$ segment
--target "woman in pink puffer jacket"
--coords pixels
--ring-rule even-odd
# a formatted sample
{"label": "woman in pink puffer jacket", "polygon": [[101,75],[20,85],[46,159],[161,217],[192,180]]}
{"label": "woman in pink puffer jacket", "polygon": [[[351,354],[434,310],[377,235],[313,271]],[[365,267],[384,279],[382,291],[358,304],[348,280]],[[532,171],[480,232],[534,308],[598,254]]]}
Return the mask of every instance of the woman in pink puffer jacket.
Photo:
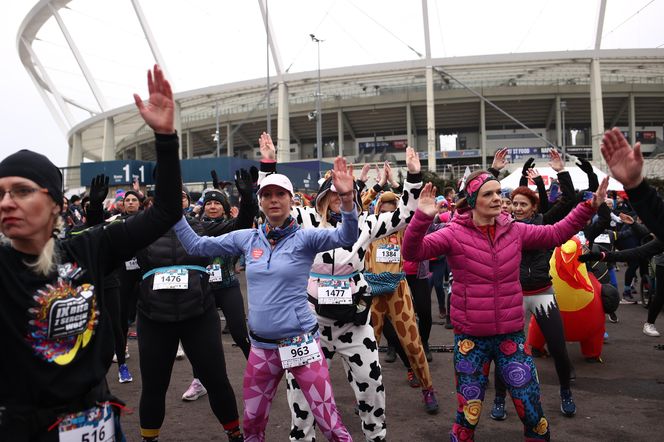
{"label": "woman in pink puffer jacket", "polygon": [[454,357],[458,405],[456,419],[451,435],[453,440],[473,440],[474,430],[478,422],[488,378],[490,362],[494,361],[503,378],[513,399],[516,410],[524,425],[525,440],[549,440],[550,432],[541,407],[539,385],[533,360],[525,346],[524,327],[523,296],[519,278],[519,268],[522,249],[552,248],[563,243],[582,228],[605,198],[608,181],[603,181],[592,201],[579,204],[565,219],[553,225],[534,225],[514,222],[506,213],[501,212],[500,184],[489,172],[479,171],[470,175],[466,181],[466,198],[459,201],[457,205],[459,212],[446,228],[425,236],[435,214],[435,188],[429,183],[422,190],[416,212],[406,231],[403,243],[403,257],[408,260],[421,261],[431,256],[446,255],[454,277],[451,299],[451,317],[455,333]]}

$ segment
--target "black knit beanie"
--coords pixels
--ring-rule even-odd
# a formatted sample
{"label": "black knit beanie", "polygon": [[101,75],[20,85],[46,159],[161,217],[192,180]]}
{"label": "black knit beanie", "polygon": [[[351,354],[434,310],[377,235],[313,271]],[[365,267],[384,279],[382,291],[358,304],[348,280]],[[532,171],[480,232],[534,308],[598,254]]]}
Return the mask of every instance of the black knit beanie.
{"label": "black knit beanie", "polygon": [[48,190],[48,193],[58,206],[62,207],[63,201],[63,190],[62,192],[63,179],[61,171],[44,155],[25,149],[23,149],[7,157],[0,162],[0,178],[14,176],[25,178],[33,181],[38,185]]}

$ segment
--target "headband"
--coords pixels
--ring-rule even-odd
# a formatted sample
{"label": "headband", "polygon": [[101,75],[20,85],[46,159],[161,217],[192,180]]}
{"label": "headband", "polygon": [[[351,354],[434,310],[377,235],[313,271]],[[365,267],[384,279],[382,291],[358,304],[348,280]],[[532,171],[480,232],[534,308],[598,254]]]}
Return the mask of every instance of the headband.
{"label": "headband", "polygon": [[491,174],[486,172],[479,175],[474,178],[467,184],[466,189],[468,195],[467,199],[468,203],[471,208],[475,208],[477,197],[479,193],[480,188],[487,182],[493,180],[499,181]]}

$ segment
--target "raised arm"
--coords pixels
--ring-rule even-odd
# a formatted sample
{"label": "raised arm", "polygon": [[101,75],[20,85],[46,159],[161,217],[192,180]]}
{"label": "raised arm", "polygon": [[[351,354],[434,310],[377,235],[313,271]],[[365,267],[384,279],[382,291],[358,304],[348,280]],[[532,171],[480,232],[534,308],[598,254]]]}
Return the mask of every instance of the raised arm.
{"label": "raised arm", "polygon": [[582,229],[591,218],[597,209],[604,201],[606,197],[606,189],[608,185],[608,178],[605,178],[594,196],[592,201],[581,203],[574,208],[571,213],[562,220],[552,225],[534,225],[521,223],[517,223],[518,228],[523,229],[523,245],[524,249],[529,249],[552,248],[561,244],[566,241]]}
{"label": "raised arm", "polygon": [[633,150],[618,127],[604,133],[601,147],[601,151],[606,161],[612,176],[622,183],[633,207],[644,223],[660,240],[664,239],[664,203],[655,190],[649,186],[642,174],[643,162],[640,143],[635,143]]}
{"label": "raised arm", "polygon": [[187,254],[197,256],[208,256],[239,255],[244,253],[242,246],[246,241],[247,235],[251,234],[251,230],[248,229],[231,232],[224,235],[215,237],[205,236],[199,236],[190,226],[183,216],[175,226],[175,233],[183,246]]}
{"label": "raised arm", "polygon": [[437,256],[449,253],[450,244],[449,235],[452,229],[442,229],[427,235],[428,228],[430,226],[437,211],[435,203],[436,188],[431,183],[427,183],[421,191],[417,209],[405,232],[402,247],[403,258],[407,260],[416,262],[430,259],[433,256]]}

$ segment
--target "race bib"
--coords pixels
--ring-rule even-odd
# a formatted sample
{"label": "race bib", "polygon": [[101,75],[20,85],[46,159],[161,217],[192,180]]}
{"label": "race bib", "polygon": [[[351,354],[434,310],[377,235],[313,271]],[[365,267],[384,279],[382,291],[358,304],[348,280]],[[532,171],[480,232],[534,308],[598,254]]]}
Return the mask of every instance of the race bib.
{"label": "race bib", "polygon": [[286,369],[304,365],[321,360],[319,348],[314,338],[314,334],[307,333],[302,335],[281,340],[278,345],[282,368]]}
{"label": "race bib", "polygon": [[115,441],[115,428],[112,408],[108,402],[100,406],[79,412],[65,415],[59,425],[59,442],[108,442]]}
{"label": "race bib", "polygon": [[401,259],[400,252],[400,248],[398,245],[390,244],[384,244],[379,246],[377,250],[376,261],[380,263],[400,263]]}
{"label": "race bib", "polygon": [[345,280],[321,279],[318,285],[318,304],[349,305],[353,303],[351,288],[349,281]]}
{"label": "race bib", "polygon": [[135,257],[130,260],[125,262],[125,266],[126,270],[130,271],[131,270],[136,270],[140,269],[139,264],[138,266],[137,258]]}
{"label": "race bib", "polygon": [[154,274],[153,289],[154,290],[172,289],[185,290],[188,288],[188,269],[167,269],[169,270],[158,271]]}
{"label": "race bib", "polygon": [[220,264],[213,264],[209,266],[207,266],[207,268],[209,276],[209,282],[221,282],[222,280],[222,273]]}
{"label": "race bib", "polygon": [[610,238],[608,234],[600,234],[595,238],[594,243],[606,244],[610,244],[611,243]]}

